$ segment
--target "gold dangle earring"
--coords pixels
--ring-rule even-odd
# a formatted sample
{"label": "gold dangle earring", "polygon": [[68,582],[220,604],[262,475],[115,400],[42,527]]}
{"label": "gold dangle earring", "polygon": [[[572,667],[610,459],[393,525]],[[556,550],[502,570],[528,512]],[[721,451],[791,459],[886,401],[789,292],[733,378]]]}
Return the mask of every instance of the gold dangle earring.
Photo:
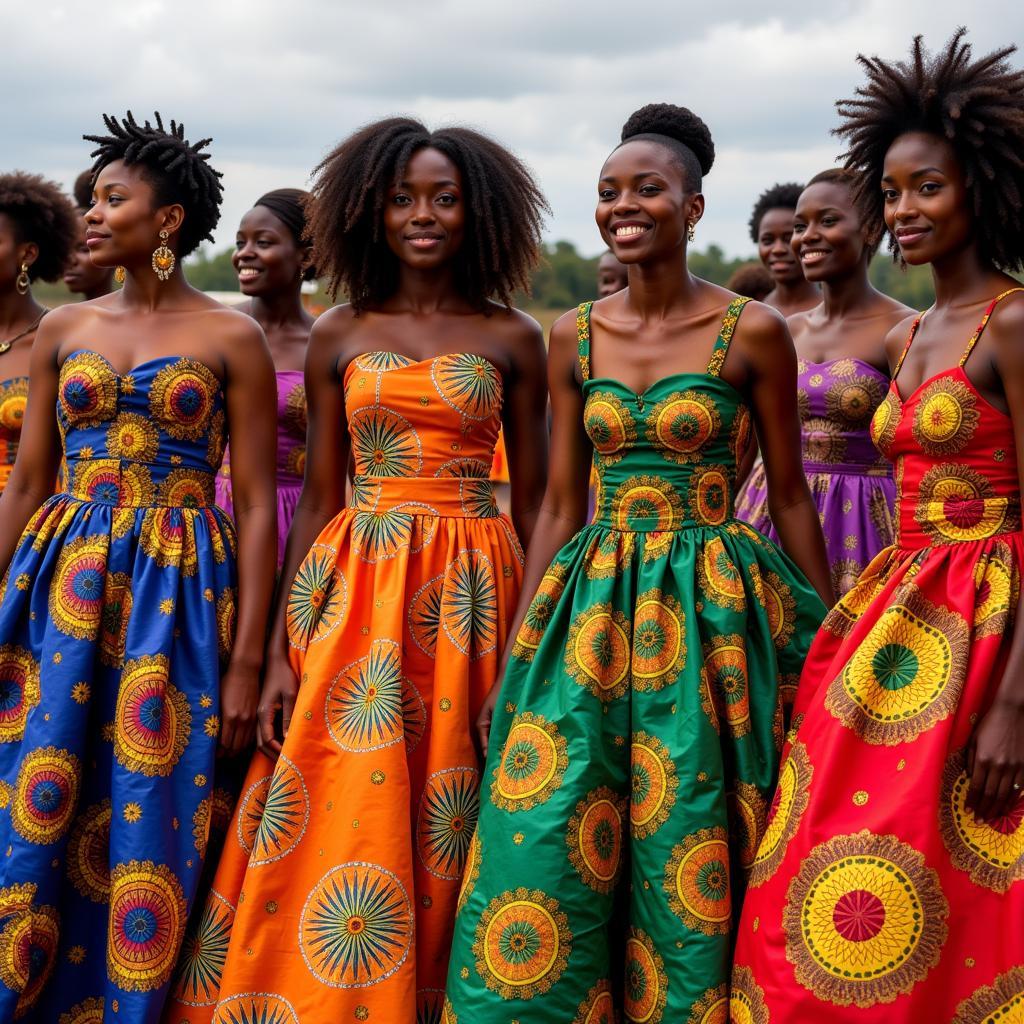
{"label": "gold dangle earring", "polygon": [[170,233],[165,229],[159,231],[160,245],[153,253],[151,262],[153,270],[160,281],[167,281],[173,272],[176,262],[176,258],[172,250],[166,245]]}
{"label": "gold dangle earring", "polygon": [[695,222],[692,221],[688,222],[687,237],[687,241],[692,243],[695,239]]}
{"label": "gold dangle earring", "polygon": [[16,287],[19,294],[23,295],[28,292],[30,284],[30,279],[28,273],[28,263],[22,262],[20,268],[20,272],[16,279]]}
{"label": "gold dangle earring", "polygon": [[121,286],[124,282],[126,277],[126,271],[125,267],[121,265],[117,265],[114,272],[114,281]]}

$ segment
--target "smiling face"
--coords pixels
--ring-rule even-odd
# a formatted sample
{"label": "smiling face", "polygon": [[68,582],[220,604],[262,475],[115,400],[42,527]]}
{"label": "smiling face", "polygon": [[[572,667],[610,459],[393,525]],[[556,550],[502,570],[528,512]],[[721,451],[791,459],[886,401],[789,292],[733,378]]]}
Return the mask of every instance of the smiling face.
{"label": "smiling face", "polygon": [[807,187],[800,196],[793,220],[792,250],[802,266],[804,276],[809,282],[827,281],[848,276],[869,258],[866,233],[862,226],[848,186],[838,182],[820,182]]}
{"label": "smiling face", "polygon": [[688,222],[697,222],[703,212],[703,196],[691,189],[682,166],[667,147],[651,140],[637,140],[623,144],[613,152],[605,162],[598,185],[598,201],[595,218],[603,238],[615,257],[625,265],[641,263],[685,247]]}
{"label": "smiling face", "polygon": [[401,262],[413,268],[426,270],[438,267],[451,261],[461,248],[464,236],[466,213],[462,190],[462,177],[456,165],[439,150],[427,147],[416,152],[409,161],[402,178],[389,189],[384,214],[385,236],[390,249]]}
{"label": "smiling face", "polygon": [[966,247],[973,242],[974,226],[963,169],[950,143],[941,137],[922,132],[912,132],[898,137],[886,153],[881,184],[886,225],[896,238],[902,258],[911,266],[931,263]]}
{"label": "smiling face", "polygon": [[101,170],[94,185],[93,204],[85,215],[86,227],[85,242],[94,265],[107,268],[147,261],[157,243],[159,231],[166,226],[173,236],[168,243],[173,249],[175,242],[173,234],[180,225],[184,212],[180,205],[157,207],[154,187],[137,164],[130,166],[121,161],[113,161]]}
{"label": "smiling face", "polygon": [[88,295],[109,290],[111,271],[107,268],[96,265],[91,259],[89,248],[86,244],[86,223],[84,214],[76,219],[77,232],[70,261],[63,274],[63,282],[71,293]]}
{"label": "smiling face", "polygon": [[286,225],[267,207],[260,205],[249,210],[243,217],[236,233],[235,248],[232,254],[232,263],[238,276],[240,290],[247,296],[265,296],[285,291],[292,291],[300,287],[308,249],[299,245]]}
{"label": "smiling face", "polygon": [[794,211],[786,207],[768,208],[762,216],[758,229],[758,251],[759,257],[777,284],[798,284],[803,278],[803,272],[791,248],[793,229]]}

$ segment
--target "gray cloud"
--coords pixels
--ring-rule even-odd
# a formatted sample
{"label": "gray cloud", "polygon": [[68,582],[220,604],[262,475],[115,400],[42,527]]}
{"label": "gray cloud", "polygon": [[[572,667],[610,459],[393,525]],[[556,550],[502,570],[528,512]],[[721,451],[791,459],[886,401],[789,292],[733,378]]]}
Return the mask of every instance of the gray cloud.
{"label": "gray cloud", "polygon": [[[915,32],[924,30],[931,46],[939,46],[964,16],[960,0],[913,0],[900,6],[878,0],[838,0],[808,12],[807,3],[778,0],[769,7],[753,0],[697,5],[658,0],[633,5],[577,0],[524,0],[492,10],[471,0],[361,4],[323,0],[110,0],[105,4],[5,5],[0,17],[6,57],[0,66],[2,165],[42,171],[68,184],[89,161],[81,133],[99,130],[101,111],[163,112],[184,121],[191,136],[213,135],[215,163],[225,172],[227,196],[217,242],[228,244],[241,214],[261,191],[284,184],[301,185],[329,146],[361,123],[396,112],[413,113],[433,123],[467,122],[483,128],[516,149],[533,166],[554,207],[549,236],[570,239],[588,253],[601,247],[592,220],[596,175],[626,115],[652,99],[680,102],[698,111],[712,129],[720,157],[705,184],[709,210],[700,228],[701,243],[718,242],[730,253],[750,252],[745,223],[755,195],[775,180],[805,177],[833,162],[840,146],[828,133],[835,124],[834,99],[851,94],[861,77],[854,58],[858,51],[902,56]],[[992,0],[977,0],[970,8],[973,42],[982,51],[1024,34],[1024,11]]]}

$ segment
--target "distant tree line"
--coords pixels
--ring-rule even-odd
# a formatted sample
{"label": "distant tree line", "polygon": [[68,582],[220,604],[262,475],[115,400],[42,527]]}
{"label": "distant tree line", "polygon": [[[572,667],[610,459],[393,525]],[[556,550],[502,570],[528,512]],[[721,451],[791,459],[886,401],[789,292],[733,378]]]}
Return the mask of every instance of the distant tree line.
{"label": "distant tree line", "polygon": [[[531,296],[519,296],[518,304],[537,308],[565,310],[595,295],[597,257],[587,258],[580,255],[573,244],[567,241],[558,241],[545,245],[545,259],[533,276]],[[932,303],[934,296],[930,271],[927,267],[901,269],[885,251],[875,257],[871,269],[871,278],[876,287],[912,308],[923,310]],[[237,291],[237,279],[231,263],[231,248],[217,253],[202,252],[187,262],[187,276],[194,286],[207,291]],[[689,259],[690,270],[697,276],[724,285],[735,270],[755,257],[728,259],[717,245],[711,244],[703,251],[691,251]]]}

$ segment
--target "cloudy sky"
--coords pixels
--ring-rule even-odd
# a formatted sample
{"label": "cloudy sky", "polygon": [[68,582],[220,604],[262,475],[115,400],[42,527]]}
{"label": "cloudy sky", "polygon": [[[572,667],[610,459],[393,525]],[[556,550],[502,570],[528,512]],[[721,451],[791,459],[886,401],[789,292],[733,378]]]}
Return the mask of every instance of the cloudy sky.
{"label": "cloudy sky", "polygon": [[704,185],[708,206],[697,244],[716,242],[733,256],[752,252],[745,223],[758,192],[775,181],[805,178],[835,162],[834,100],[849,95],[861,78],[854,59],[858,51],[902,57],[916,32],[938,47],[965,18],[979,53],[1012,41],[1024,43],[1024,7],[997,0],[823,0],[816,4],[793,0],[727,0],[701,4],[671,0],[609,3],[602,0],[515,0],[500,6],[477,0],[288,0],[106,0],[100,3],[11,0],[0,5],[0,96],[0,167],[42,171],[68,186],[89,161],[82,133],[101,130],[101,111],[162,112],[184,121],[189,137],[213,136],[214,164],[225,173],[226,198],[217,244],[230,245],[239,217],[260,193],[272,187],[307,185],[310,171],[333,143],[360,124],[394,112],[418,115],[432,125],[469,122],[514,148],[535,170],[554,210],[547,236],[570,239],[587,255],[602,248],[592,218],[597,174],[626,117],[646,101],[672,101],[694,108],[710,126],[719,156]]}

